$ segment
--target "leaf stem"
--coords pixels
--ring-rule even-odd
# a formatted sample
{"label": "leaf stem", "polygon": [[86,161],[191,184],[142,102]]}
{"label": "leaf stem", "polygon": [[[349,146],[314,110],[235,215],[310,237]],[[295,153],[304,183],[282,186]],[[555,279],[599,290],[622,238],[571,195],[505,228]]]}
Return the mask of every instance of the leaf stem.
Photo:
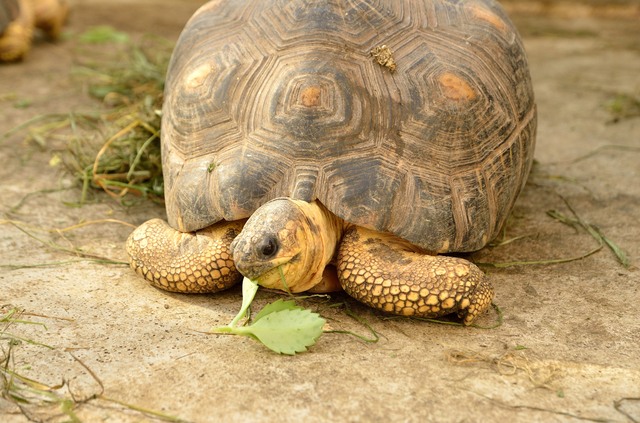
{"label": "leaf stem", "polygon": [[256,294],[258,290],[258,284],[245,277],[243,280],[242,290],[243,292],[243,297],[241,309],[228,326],[230,327],[234,327],[237,325],[238,321],[245,317],[248,309]]}

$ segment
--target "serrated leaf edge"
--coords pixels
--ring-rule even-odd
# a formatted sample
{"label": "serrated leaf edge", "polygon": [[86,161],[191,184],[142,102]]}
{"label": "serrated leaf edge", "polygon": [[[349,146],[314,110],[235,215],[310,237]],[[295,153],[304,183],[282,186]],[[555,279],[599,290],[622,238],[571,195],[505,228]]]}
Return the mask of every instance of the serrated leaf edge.
{"label": "serrated leaf edge", "polygon": [[[285,348],[281,348],[277,345],[274,345],[269,342],[265,342],[265,339],[256,334],[256,328],[260,329],[264,323],[262,319],[247,326],[230,328],[232,329],[231,333],[252,337],[273,351],[281,354],[292,355],[296,353],[307,351],[309,347],[314,345],[323,333],[322,329],[327,321],[317,313],[308,310],[297,307],[294,309],[285,309],[266,314],[271,315],[281,313],[297,311],[306,315],[305,317],[313,318],[318,320],[317,325],[319,327],[317,333],[308,337],[309,342],[305,342],[295,345],[289,350],[285,350]],[[258,323],[262,321],[263,323]]]}
{"label": "serrated leaf edge", "polygon": [[[294,300],[290,300],[279,299],[275,301],[264,306],[257,314],[252,320],[252,324],[272,313],[283,310],[293,310],[297,309],[302,310],[303,308],[297,305]],[[279,305],[283,305],[285,307],[280,308]]]}

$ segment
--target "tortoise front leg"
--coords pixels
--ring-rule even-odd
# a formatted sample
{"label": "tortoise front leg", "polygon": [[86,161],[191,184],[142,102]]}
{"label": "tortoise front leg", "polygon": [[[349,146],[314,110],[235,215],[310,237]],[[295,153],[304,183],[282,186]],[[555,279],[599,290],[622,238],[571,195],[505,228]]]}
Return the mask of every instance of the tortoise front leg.
{"label": "tortoise front leg", "polygon": [[434,256],[416,252],[405,242],[395,237],[368,230],[360,227],[352,226],[346,231],[340,246],[337,259],[338,276],[341,284],[347,293],[356,299],[376,309],[403,316],[436,317],[456,312],[465,325],[471,324],[475,318],[487,310],[491,303],[493,295],[493,288],[485,279],[485,275],[477,266],[463,259],[445,256]]}
{"label": "tortoise front leg", "polygon": [[221,222],[193,233],[182,233],[169,226],[164,220],[153,219],[146,222],[133,231],[127,241],[126,246],[132,268],[152,285],[163,290],[186,293],[210,293],[227,289],[239,281],[241,277],[234,264],[230,247],[232,241],[242,229],[245,221]]}

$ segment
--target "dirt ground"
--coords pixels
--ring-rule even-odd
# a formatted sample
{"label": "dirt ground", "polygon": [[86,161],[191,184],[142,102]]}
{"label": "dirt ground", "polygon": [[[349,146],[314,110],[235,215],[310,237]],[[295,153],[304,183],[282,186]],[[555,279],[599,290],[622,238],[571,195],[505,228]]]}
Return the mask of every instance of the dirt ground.
{"label": "dirt ground", "polygon": [[[479,421],[640,421],[640,275],[637,267],[640,253],[640,21],[638,2],[616,2],[605,8],[565,2],[511,2],[507,4],[526,41],[539,111],[536,166],[511,218],[506,237],[513,242],[485,249],[471,256],[475,262],[493,263],[581,257],[599,245],[586,231],[565,225],[547,214],[552,209],[572,217],[568,203],[583,221],[594,225],[630,257],[631,266],[625,269],[607,247],[581,259],[557,264],[519,265],[505,268],[483,267],[496,289],[495,302],[503,313],[503,324],[494,329],[468,328],[402,319],[386,319],[341,295],[333,298],[332,303],[345,303],[380,335],[378,343],[366,343],[348,334],[325,334],[310,351],[293,357],[275,355],[251,339],[203,334],[213,325],[227,324],[240,307],[240,289],[213,296],[186,296],[160,292],[141,281],[127,266],[99,264],[47,247],[18,228],[23,228],[38,237],[124,261],[123,243],[131,229],[121,224],[105,223],[86,226],[64,234],[42,233],[37,228],[63,228],[83,221],[112,218],[136,224],[164,214],[163,207],[149,203],[126,209],[104,195],[101,201],[77,209],[64,204],[78,198],[78,190],[68,175],[49,165],[51,148],[25,142],[23,133],[0,140],[0,316],[15,307],[25,310],[22,319],[44,325],[13,324],[5,331],[54,348],[22,341],[11,346],[12,368],[20,374],[57,389],[51,406],[9,401],[5,382],[0,403],[0,420],[8,423],[32,420],[75,421],[60,410],[75,401],[74,417],[82,421],[138,422],[156,420],[151,411],[191,422],[324,421],[474,422]],[[200,1],[120,1],[75,0],[67,38],[57,44],[39,42],[23,64],[0,66],[0,134],[37,115],[91,109],[97,106],[70,74],[78,60],[77,35],[92,26],[108,24],[135,36],[152,31],[173,40]],[[338,308],[310,302],[305,305],[320,309],[332,327],[371,336],[366,327]],[[493,312],[481,318],[480,325],[492,326],[498,317]],[[259,306],[273,300],[275,295],[262,292],[257,300]],[[612,104],[623,109],[617,119],[611,112]]]}

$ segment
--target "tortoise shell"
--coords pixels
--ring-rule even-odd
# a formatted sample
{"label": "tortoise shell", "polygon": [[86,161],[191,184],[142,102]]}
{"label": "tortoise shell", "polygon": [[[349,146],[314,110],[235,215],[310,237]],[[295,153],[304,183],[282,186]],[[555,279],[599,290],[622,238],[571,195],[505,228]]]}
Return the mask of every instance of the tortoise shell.
{"label": "tortoise shell", "polygon": [[299,0],[249,1],[210,1],[195,13],[182,32],[171,59],[166,82],[162,129],[163,159],[167,213],[170,224],[181,231],[194,231],[219,221],[246,218],[268,200],[283,196],[310,201],[317,199],[344,221],[397,235],[432,252],[471,251],[479,249],[497,235],[524,184],[532,162],[536,128],[536,110],[526,57],[519,35],[501,7],[493,0]]}

